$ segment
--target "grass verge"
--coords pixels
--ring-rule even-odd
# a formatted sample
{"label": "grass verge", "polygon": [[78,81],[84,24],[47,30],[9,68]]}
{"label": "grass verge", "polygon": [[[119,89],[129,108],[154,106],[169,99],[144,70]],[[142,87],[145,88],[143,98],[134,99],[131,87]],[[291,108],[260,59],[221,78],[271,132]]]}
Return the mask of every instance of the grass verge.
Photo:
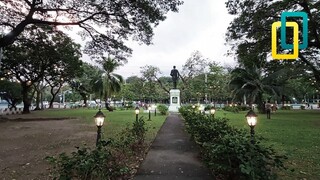
{"label": "grass verge", "polygon": [[[279,173],[281,179],[320,179],[320,111],[316,110],[293,110],[281,111],[271,114],[271,119],[267,119],[265,114],[258,114],[258,121],[255,130],[256,133],[266,138],[269,145],[273,145],[277,151],[288,156],[288,160],[286,164],[288,171]],[[246,112],[235,113],[223,111],[217,111],[215,117],[225,117],[229,119],[231,124],[237,127],[248,129],[249,134],[249,129],[245,117]]]}
{"label": "grass verge", "polygon": [[[134,110],[118,110],[111,112],[106,111],[108,110],[102,110],[106,117],[103,128],[103,138],[113,137],[123,129],[129,125],[130,127],[135,120],[135,115]],[[47,117],[75,117],[81,121],[88,124],[93,126],[95,125],[93,116],[99,111],[96,109],[66,109],[56,110],[48,110],[36,112],[36,116]],[[140,110],[139,119],[142,115],[144,117],[148,130],[146,136],[146,142],[151,143],[154,139],[157,133],[164,122],[167,116],[162,116],[158,113],[157,116],[154,116],[154,113],[151,113],[151,121],[148,121],[148,113],[144,113]]]}

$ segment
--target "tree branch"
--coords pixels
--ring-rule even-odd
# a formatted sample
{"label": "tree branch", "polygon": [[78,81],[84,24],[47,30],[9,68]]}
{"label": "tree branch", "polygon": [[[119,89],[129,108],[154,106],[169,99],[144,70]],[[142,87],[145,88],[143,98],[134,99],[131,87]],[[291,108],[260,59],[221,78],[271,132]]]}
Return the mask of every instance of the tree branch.
{"label": "tree branch", "polygon": [[32,7],[32,3],[27,0],[23,0],[31,7]]}
{"label": "tree branch", "polygon": [[[319,27],[316,22],[315,22],[310,10],[309,6],[307,2],[307,1],[304,0],[303,2],[299,3],[307,13],[309,17],[310,21],[310,25],[311,24],[313,25],[311,31],[314,35],[315,36],[315,40],[317,44],[320,44],[319,34],[318,33],[316,29],[316,27]],[[318,45],[317,47],[319,47]]]}
{"label": "tree branch", "polygon": [[315,79],[316,77],[317,82],[320,82],[320,70],[319,70],[309,61],[301,54],[303,53],[299,53],[299,58],[311,68],[314,74]]}
{"label": "tree branch", "polygon": [[155,76],[154,78],[156,79],[162,89],[168,93],[169,93],[169,90],[163,86],[162,82]]}
{"label": "tree branch", "polygon": [[8,26],[12,28],[15,28],[13,25],[6,22],[2,22],[1,24],[0,22],[0,26]]}

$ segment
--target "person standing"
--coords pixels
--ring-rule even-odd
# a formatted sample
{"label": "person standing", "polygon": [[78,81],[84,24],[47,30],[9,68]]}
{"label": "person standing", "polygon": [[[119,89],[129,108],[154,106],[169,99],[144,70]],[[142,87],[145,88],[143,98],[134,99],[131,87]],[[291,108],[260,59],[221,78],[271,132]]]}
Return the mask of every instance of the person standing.
{"label": "person standing", "polygon": [[267,103],[265,103],[265,107],[267,115],[267,119],[271,119],[271,106],[272,108],[270,101],[267,101]]}

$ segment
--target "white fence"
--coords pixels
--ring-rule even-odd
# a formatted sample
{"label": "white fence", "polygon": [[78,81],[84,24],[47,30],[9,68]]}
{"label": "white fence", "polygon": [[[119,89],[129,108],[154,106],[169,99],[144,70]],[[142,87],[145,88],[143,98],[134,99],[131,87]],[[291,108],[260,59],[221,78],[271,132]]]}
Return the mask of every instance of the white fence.
{"label": "white fence", "polygon": [[22,114],[23,108],[2,108],[4,109],[0,109],[0,115],[7,115],[18,114]]}

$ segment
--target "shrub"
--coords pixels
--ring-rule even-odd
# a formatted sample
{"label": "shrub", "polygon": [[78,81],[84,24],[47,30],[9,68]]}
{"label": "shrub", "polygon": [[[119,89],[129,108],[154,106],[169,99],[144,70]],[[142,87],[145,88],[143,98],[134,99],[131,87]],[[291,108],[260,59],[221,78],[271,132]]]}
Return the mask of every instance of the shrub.
{"label": "shrub", "polygon": [[239,111],[239,110],[238,106],[226,106],[222,108],[223,110],[231,112],[238,113]]}
{"label": "shrub", "polygon": [[291,110],[292,108],[292,106],[288,105],[284,105],[286,106],[282,106],[281,109],[282,110]]}
{"label": "shrub", "polygon": [[132,128],[127,127],[119,134],[117,139],[110,139],[107,141],[100,141],[97,147],[92,150],[92,149],[85,147],[81,148],[77,147],[77,151],[70,154],[62,153],[57,157],[52,156],[45,158],[54,165],[52,172],[53,179],[130,179],[132,170],[134,167],[130,166],[133,161],[137,161],[137,156],[145,154],[146,148],[144,145],[145,134],[147,130],[143,118],[141,118],[137,121],[135,121]]}
{"label": "shrub", "polygon": [[134,105],[132,101],[130,101],[126,104],[129,105],[125,108],[131,108],[129,109],[134,108]]}
{"label": "shrub", "polygon": [[211,105],[206,105],[204,109],[204,111],[206,111],[210,110],[213,106]]}
{"label": "shrub", "polygon": [[138,120],[133,123],[133,127],[131,131],[133,136],[137,139],[138,143],[138,144],[142,144],[144,143],[145,135],[147,131],[147,128],[145,126],[145,122],[143,118],[144,117],[140,117]]}
{"label": "shrub", "polygon": [[251,107],[243,105],[239,106],[226,106],[222,108],[223,110],[232,112],[237,113],[240,111],[248,111],[252,108]]}
{"label": "shrub", "polygon": [[191,135],[197,144],[201,147],[201,151],[206,165],[214,173],[215,179],[275,179],[276,175],[274,169],[280,168],[278,169],[284,168],[283,161],[286,157],[277,155],[275,151],[270,147],[266,147],[259,142],[263,139],[257,135],[254,144],[250,142],[251,140],[248,132],[244,130],[238,129],[233,127],[228,124],[228,119],[224,118],[214,118],[194,112],[193,110],[187,107],[183,107],[178,109],[185,120],[187,130]]}
{"label": "shrub", "polygon": [[157,108],[159,111],[161,115],[167,115],[168,111],[168,107],[165,105],[160,104],[160,105],[157,106]]}
{"label": "shrub", "polygon": [[47,160],[55,165],[54,169],[56,170],[55,177],[58,177],[60,179],[71,179],[75,178],[80,179],[111,179],[118,176],[127,171],[127,167],[123,166],[119,166],[115,157],[113,157],[110,148],[108,147],[109,142],[102,141],[99,146],[100,147],[93,150],[86,148],[80,148],[78,147],[76,152],[74,152],[69,156],[65,153],[59,154],[58,158],[52,157],[46,157]]}

